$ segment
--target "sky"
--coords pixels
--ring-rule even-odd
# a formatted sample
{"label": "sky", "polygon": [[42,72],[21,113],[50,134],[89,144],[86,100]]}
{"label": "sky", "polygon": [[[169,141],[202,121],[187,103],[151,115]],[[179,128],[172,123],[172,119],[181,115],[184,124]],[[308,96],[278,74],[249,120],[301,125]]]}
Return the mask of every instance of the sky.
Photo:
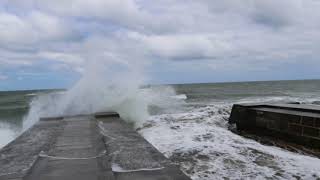
{"label": "sky", "polygon": [[144,0],[7,0],[0,0],[0,90],[63,88],[68,88],[80,79],[92,63],[98,64],[107,62],[116,71],[123,66],[141,72],[147,77],[145,83],[157,84],[162,83],[180,83],[213,82],[301,79],[316,79],[320,78],[319,68],[320,64],[320,0],[270,0],[266,1],[250,0],[161,0],[156,1]]}

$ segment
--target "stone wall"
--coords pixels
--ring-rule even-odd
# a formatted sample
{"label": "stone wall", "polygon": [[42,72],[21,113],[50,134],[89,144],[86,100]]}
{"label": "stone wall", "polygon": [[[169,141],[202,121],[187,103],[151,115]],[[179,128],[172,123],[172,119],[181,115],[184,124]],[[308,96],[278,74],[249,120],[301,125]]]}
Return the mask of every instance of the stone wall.
{"label": "stone wall", "polygon": [[320,111],[318,113],[313,110],[313,112],[306,112],[305,109],[298,109],[299,105],[293,109],[282,107],[263,105],[248,106],[244,105],[234,105],[230,118],[229,123],[237,123],[237,129],[250,131],[257,133],[262,133],[270,135],[281,138],[285,140],[290,141],[307,146],[318,148],[320,148]]}

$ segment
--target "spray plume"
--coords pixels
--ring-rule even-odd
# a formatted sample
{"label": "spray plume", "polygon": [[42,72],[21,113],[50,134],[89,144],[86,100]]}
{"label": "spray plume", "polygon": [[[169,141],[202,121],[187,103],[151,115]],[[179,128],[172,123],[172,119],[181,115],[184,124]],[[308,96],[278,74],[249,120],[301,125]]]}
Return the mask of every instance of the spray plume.
{"label": "spray plume", "polygon": [[89,114],[104,111],[113,111],[118,112],[123,119],[133,122],[138,127],[142,125],[149,115],[148,110],[148,106],[153,105],[162,106],[173,105],[175,100],[176,99],[170,97],[175,96],[175,91],[171,87],[162,88],[162,90],[152,88],[148,89],[142,89],[140,88],[146,81],[145,75],[142,70],[141,66],[134,65],[117,60],[117,61],[112,60],[104,61],[93,61],[88,64],[85,69],[82,78],[71,88],[64,92],[58,92],[40,95],[36,97],[31,103],[29,113],[25,116],[23,126],[24,130],[30,127],[42,117],[49,117],[66,115]]}

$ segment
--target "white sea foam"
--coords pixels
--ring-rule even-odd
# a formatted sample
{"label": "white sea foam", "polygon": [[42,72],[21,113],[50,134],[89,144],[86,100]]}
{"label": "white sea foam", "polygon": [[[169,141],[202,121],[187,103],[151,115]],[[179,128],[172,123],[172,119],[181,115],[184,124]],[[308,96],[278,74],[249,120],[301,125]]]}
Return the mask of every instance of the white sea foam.
{"label": "white sea foam", "polygon": [[38,94],[34,93],[30,93],[28,94],[24,95],[26,96],[36,96]]}
{"label": "white sea foam", "polygon": [[188,97],[184,94],[180,94],[175,96],[174,96],[171,98],[180,99],[186,100],[187,98]]}
{"label": "white sea foam", "polygon": [[[301,155],[294,153],[275,147],[263,145],[253,140],[247,139],[235,134],[228,130],[228,126],[227,119],[231,110],[232,104],[220,103],[215,103],[215,105],[211,105],[194,108],[192,111],[182,113],[166,114],[151,116],[147,122],[146,126],[139,131],[144,137],[169,158],[181,165],[183,170],[195,180],[205,180],[229,178],[230,179],[263,179],[267,178],[278,179],[293,179],[299,175],[302,179],[315,179],[320,176],[320,159]],[[243,102],[248,100],[241,100],[238,102]]]}
{"label": "white sea foam", "polygon": [[8,125],[3,123],[0,123],[0,149],[15,138],[17,134],[17,132]]}
{"label": "white sea foam", "polygon": [[147,168],[131,169],[126,169],[122,168],[119,164],[113,163],[111,167],[113,172],[119,172],[123,173],[134,172],[149,171],[156,171],[164,169],[164,167],[152,168]]}

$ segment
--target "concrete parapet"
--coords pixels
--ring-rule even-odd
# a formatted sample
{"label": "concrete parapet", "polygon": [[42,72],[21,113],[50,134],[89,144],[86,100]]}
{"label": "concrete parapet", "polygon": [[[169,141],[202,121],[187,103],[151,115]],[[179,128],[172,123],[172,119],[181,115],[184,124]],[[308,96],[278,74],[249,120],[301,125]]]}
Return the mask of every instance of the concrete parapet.
{"label": "concrete parapet", "polygon": [[257,133],[261,133],[269,135],[278,137],[288,141],[293,142],[307,146],[313,148],[320,148],[320,107],[315,105],[313,106],[309,105],[291,104],[234,104],[231,115],[228,122],[232,124],[235,123],[238,130],[242,131],[243,130]]}

